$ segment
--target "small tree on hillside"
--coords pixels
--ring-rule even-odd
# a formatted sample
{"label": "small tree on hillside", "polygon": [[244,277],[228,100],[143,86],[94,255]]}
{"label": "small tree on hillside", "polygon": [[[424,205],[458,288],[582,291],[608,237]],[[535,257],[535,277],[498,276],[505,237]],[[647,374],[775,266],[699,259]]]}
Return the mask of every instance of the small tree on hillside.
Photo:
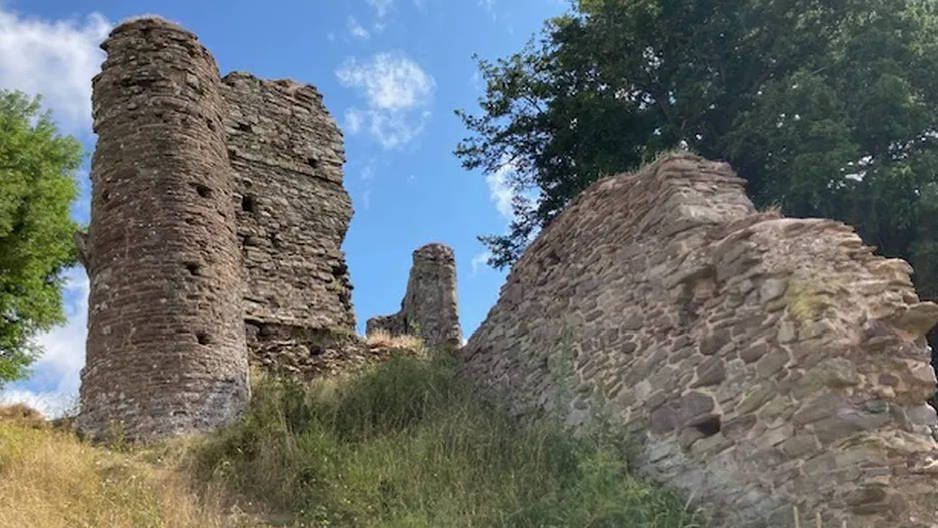
{"label": "small tree on hillside", "polygon": [[23,378],[41,351],[34,339],[38,334],[64,322],[62,270],[77,263],[77,253],[72,240],[79,225],[70,218],[70,208],[79,195],[75,174],[85,155],[77,138],[59,134],[49,112],[41,112],[40,97],[32,98],[18,91],[0,90],[0,388],[6,382]]}

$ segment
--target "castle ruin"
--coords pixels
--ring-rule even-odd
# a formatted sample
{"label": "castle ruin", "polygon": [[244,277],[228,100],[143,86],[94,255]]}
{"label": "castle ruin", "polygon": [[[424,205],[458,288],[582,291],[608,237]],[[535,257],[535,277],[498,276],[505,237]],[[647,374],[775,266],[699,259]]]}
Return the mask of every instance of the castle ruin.
{"label": "castle ruin", "polygon": [[248,365],[285,366],[293,370],[322,371],[322,361],[341,361],[346,351],[342,336],[354,334],[355,322],[347,268],[341,247],[352,215],[351,201],[342,184],[344,157],[343,137],[314,87],[283,80],[269,82],[238,71],[221,78],[215,60],[191,32],[157,17],[133,19],[116,27],[101,46],[109,54],[93,84],[94,130],[99,136],[92,163],[92,213],[88,234],[77,241],[91,284],[86,362],[81,376],[79,430],[91,436],[104,435],[112,423],[121,423],[128,438],[153,440],[180,433],[207,430],[229,423],[239,415],[249,399]]}
{"label": "castle ruin", "polygon": [[638,443],[636,470],[690,495],[712,515],[715,526],[792,526],[792,505],[811,516],[820,511],[825,525],[858,528],[924,528],[938,525],[938,452],[936,412],[926,402],[935,390],[936,380],[925,335],[938,319],[938,305],[919,301],[909,277],[911,269],[905,261],[876,257],[850,227],[830,220],[785,218],[755,210],[730,166],[689,155],[669,155],[638,172],[601,180],[584,191],[537,238],[511,270],[495,307],[457,355],[460,372],[489,393],[504,395],[521,418],[549,413],[563,418],[573,432],[584,432],[598,416],[612,421]]}
{"label": "castle ruin", "polygon": [[[726,164],[683,154],[669,155],[638,172],[604,179],[590,186],[538,236],[511,271],[495,305],[464,347],[458,319],[454,254],[447,246],[432,243],[417,249],[399,313],[369,319],[368,332],[418,333],[431,348],[453,350],[460,374],[491,396],[505,397],[519,419],[548,414],[561,417],[574,433],[586,432],[598,417],[610,420],[637,442],[636,470],[694,496],[721,528],[762,522],[790,526],[792,504],[808,513],[821,512],[826,526],[846,523],[852,528],[929,528],[937,525],[938,415],[926,402],[937,384],[925,335],[938,322],[938,305],[918,299],[905,261],[876,257],[850,227],[830,220],[786,218],[756,211],[745,195],[743,183]],[[99,139],[92,163],[92,216],[88,234],[76,240],[91,282],[86,365],[82,373],[80,432],[103,436],[115,421],[129,438],[151,441],[186,432],[207,431],[235,421],[249,400],[248,363],[314,376],[332,372],[331,363],[364,362],[369,354],[354,335],[351,287],[341,247],[353,209],[342,184],[343,138],[314,87],[287,81],[266,81],[238,71],[221,78],[213,58],[192,33],[156,17],[121,23],[102,46],[109,55],[94,83],[94,127]]]}
{"label": "castle ruin", "polygon": [[455,258],[452,248],[438,243],[431,243],[414,250],[412,258],[413,262],[400,311],[392,315],[373,317],[366,322],[366,333],[370,334],[384,330],[392,335],[415,335],[421,338],[424,344],[432,350],[454,350],[462,345],[462,333],[458,312]]}

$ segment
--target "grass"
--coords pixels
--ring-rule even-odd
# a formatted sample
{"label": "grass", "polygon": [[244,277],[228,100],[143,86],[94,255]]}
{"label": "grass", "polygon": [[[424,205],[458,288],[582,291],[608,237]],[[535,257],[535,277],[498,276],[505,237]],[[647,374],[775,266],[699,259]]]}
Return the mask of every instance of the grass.
{"label": "grass", "polygon": [[589,527],[682,528],[695,525],[682,500],[627,474],[627,447],[610,436],[574,440],[557,425],[545,422],[518,425],[501,408],[482,402],[454,376],[454,367],[446,357],[423,360],[411,356],[394,358],[363,375],[342,380],[322,381],[306,386],[272,378],[258,379],[254,400],[242,423],[202,444],[190,465],[203,482],[222,482],[234,494],[266,503],[271,511],[294,513],[294,526],[505,528]]}
{"label": "grass", "polygon": [[89,446],[82,443],[70,432],[39,424],[34,415],[18,416],[7,407],[0,410],[0,528],[40,527],[45,528],[212,528],[253,526],[242,516],[225,512],[206,487],[199,497],[178,472],[136,459],[132,455]]}
{"label": "grass", "polygon": [[199,438],[180,439],[149,447],[118,445],[95,447],[80,442],[69,431],[40,426],[21,409],[0,415],[0,528],[149,527],[160,528],[278,526],[304,527],[511,528],[589,527],[686,528],[697,526],[681,499],[627,473],[627,445],[607,432],[576,441],[556,424],[542,420],[520,425],[494,404],[483,402],[455,377],[451,359],[402,354],[359,374],[307,384],[256,375],[253,400],[241,423],[224,431]]}
{"label": "grass", "polygon": [[392,335],[388,330],[380,329],[368,334],[366,341],[369,346],[379,348],[398,349],[411,351],[421,355],[426,356],[426,350],[420,338],[412,335]]}

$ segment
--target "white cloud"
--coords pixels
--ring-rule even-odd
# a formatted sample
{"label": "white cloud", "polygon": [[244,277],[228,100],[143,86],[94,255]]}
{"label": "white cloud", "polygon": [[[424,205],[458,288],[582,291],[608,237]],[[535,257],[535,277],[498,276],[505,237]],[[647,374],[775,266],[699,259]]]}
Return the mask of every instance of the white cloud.
{"label": "white cloud", "polygon": [[471,77],[470,82],[474,89],[478,91],[484,91],[485,87],[483,82],[481,73],[477,69]]}
{"label": "white cloud", "polygon": [[515,169],[512,165],[506,163],[497,171],[486,176],[486,182],[489,188],[490,198],[494,203],[499,213],[504,217],[510,220],[514,218],[512,203],[514,192],[507,181],[508,174]]}
{"label": "white cloud", "polygon": [[[48,416],[54,416],[68,409],[77,399],[80,380],[79,375],[85,360],[85,346],[88,306],[89,280],[83,268],[77,267],[66,271],[67,282],[64,290],[67,324],[52,330],[37,337],[37,342],[42,346],[44,353],[33,366],[34,375],[30,380],[12,384],[0,394],[0,402],[7,403],[23,402],[34,406]],[[35,385],[37,380],[42,380],[49,388],[35,390],[29,387]]]}
{"label": "white cloud", "polygon": [[375,176],[375,172],[374,165],[375,162],[372,158],[368,163],[362,170],[360,174],[361,179],[365,181],[369,181],[373,180]]}
{"label": "white cloud", "polygon": [[363,192],[362,196],[363,206],[366,211],[370,209],[371,201],[372,189],[369,187]]}
{"label": "white cloud", "polygon": [[352,108],[345,111],[345,128],[347,133],[352,134],[357,134],[361,130],[363,122],[366,118],[366,117],[360,109]]}
{"label": "white cloud", "polygon": [[0,404],[4,405],[17,404],[17,403],[24,404],[40,412],[48,419],[55,419],[77,408],[77,396],[73,396],[58,392],[34,392],[26,390],[8,390],[0,393]]}
{"label": "white cloud", "polygon": [[360,63],[354,58],[349,59],[336,73],[340,81],[347,86],[357,88],[363,91],[371,107],[386,110],[400,110],[423,104],[432,96],[435,89],[435,80],[421,69],[419,65],[401,53],[379,53],[366,63]]}
{"label": "white cloud", "polygon": [[492,255],[490,251],[486,250],[480,253],[475,255],[471,260],[471,264],[472,274],[476,275],[480,268],[486,264],[488,260]]}
{"label": "white cloud", "polygon": [[66,133],[90,133],[91,117],[91,79],[98,72],[106,54],[98,46],[106,37],[113,25],[98,12],[87,16],[85,20],[46,20],[24,17],[3,7],[0,1],[0,88],[21,90],[31,95],[42,94],[44,107],[52,110],[55,119]]}
{"label": "white cloud", "polygon": [[346,124],[351,135],[360,131],[367,121],[367,131],[386,149],[398,148],[410,142],[420,134],[430,114],[428,109],[431,105],[436,88],[436,81],[415,62],[402,53],[383,52],[376,55],[366,62],[360,62],[354,58],[349,58],[336,72],[337,78],[343,86],[356,89],[365,100],[367,109],[351,108],[345,112]]}
{"label": "white cloud", "polygon": [[390,10],[393,6],[395,0],[367,0],[367,3],[374,9],[375,13],[378,18],[383,18]]}
{"label": "white cloud", "polygon": [[481,7],[485,12],[491,16],[493,20],[497,20],[498,16],[495,9],[495,0],[478,0],[477,5]]}
{"label": "white cloud", "polygon": [[349,32],[353,37],[362,40],[366,40],[370,38],[370,34],[368,30],[357,21],[354,16],[349,16],[347,24]]}

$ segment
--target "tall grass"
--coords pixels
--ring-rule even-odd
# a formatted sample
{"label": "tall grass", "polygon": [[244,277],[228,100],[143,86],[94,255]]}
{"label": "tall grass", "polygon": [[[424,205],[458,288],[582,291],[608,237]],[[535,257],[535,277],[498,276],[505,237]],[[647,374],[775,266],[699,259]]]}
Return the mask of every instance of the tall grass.
{"label": "tall grass", "polygon": [[181,474],[168,467],[164,469],[138,460],[128,454],[90,446],[81,442],[70,432],[53,428],[19,406],[0,408],[0,528],[233,528],[254,526],[247,517],[225,513],[220,502],[213,501],[210,493],[195,494]]}
{"label": "tall grass", "polygon": [[202,481],[221,483],[236,495],[265,503],[272,511],[291,513],[296,526],[480,528],[589,527],[680,528],[695,526],[681,499],[628,475],[626,444],[610,435],[575,440],[556,424],[541,421],[521,426],[495,405],[483,402],[455,377],[452,361],[442,356],[429,359],[398,357],[355,377],[303,385],[281,379],[261,378],[256,383],[253,401],[242,423],[206,442],[193,452],[192,466]]}

